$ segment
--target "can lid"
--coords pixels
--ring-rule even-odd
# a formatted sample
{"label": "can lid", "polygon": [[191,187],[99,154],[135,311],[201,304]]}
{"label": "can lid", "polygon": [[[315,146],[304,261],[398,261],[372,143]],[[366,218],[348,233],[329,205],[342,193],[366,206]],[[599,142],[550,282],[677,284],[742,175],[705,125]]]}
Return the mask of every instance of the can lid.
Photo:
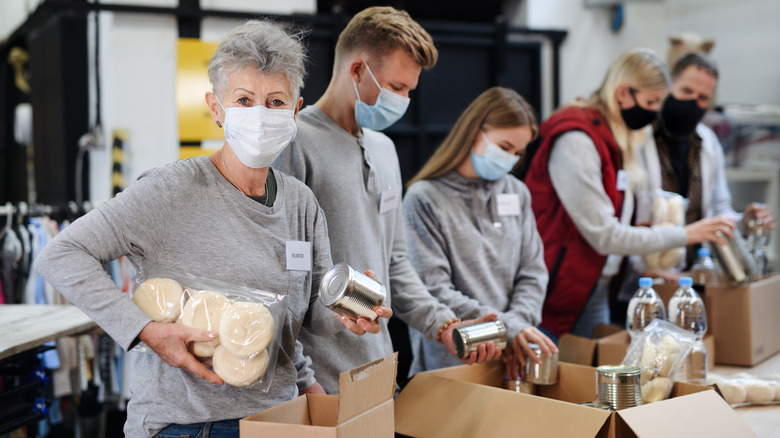
{"label": "can lid", "polygon": [[454,329],[452,334],[452,338],[453,346],[458,357],[462,359],[466,357],[467,353],[467,340],[463,338],[459,330],[458,329]]}
{"label": "can lid", "polygon": [[333,266],[325,275],[322,280],[319,288],[320,300],[326,306],[330,306],[338,302],[343,296],[347,290],[347,286],[350,278],[350,267],[344,263],[340,263]]}
{"label": "can lid", "polygon": [[603,376],[610,377],[620,377],[638,375],[640,374],[640,369],[637,367],[622,365],[603,365],[596,368],[598,374]]}

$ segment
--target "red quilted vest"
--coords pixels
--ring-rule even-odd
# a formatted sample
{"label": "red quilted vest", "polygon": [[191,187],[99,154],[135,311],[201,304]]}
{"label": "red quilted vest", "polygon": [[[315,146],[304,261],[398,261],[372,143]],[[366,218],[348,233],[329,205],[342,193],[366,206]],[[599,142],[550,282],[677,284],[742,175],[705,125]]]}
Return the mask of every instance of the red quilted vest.
{"label": "red quilted vest", "polygon": [[532,195],[532,208],[536,217],[537,227],[544,244],[544,257],[550,276],[542,316],[542,326],[557,336],[570,332],[599,277],[607,256],[596,252],[585,240],[564,208],[553,186],[548,173],[549,155],[558,136],[569,131],[578,130],[587,133],[593,141],[601,161],[602,180],[605,192],[612,201],[617,217],[622,209],[623,193],[617,190],[617,173],[622,167],[621,152],[603,116],[597,110],[570,106],[558,110],[540,126],[541,145],[535,154],[524,180]]}

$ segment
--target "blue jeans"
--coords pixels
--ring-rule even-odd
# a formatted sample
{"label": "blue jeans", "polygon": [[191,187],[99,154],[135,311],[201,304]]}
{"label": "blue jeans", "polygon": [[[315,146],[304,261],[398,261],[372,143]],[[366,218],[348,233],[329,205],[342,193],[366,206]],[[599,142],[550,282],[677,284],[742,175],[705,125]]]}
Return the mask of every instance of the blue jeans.
{"label": "blue jeans", "polygon": [[610,312],[608,299],[610,278],[604,279],[600,279],[591,293],[572,329],[571,333],[586,338],[592,338],[595,327],[600,323],[610,323]]}
{"label": "blue jeans", "polygon": [[239,420],[234,420],[225,420],[214,422],[198,423],[182,425],[176,424],[169,425],[160,431],[156,436],[158,438],[239,438]]}

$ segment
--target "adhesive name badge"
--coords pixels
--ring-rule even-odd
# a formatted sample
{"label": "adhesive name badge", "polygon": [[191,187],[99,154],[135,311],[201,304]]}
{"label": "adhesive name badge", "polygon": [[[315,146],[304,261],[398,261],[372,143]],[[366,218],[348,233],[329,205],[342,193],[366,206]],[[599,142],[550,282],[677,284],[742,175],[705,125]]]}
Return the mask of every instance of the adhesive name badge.
{"label": "adhesive name badge", "polygon": [[379,214],[383,214],[387,212],[395,209],[399,207],[401,200],[402,196],[400,187],[389,189],[381,193],[380,203],[379,208]]}
{"label": "adhesive name badge", "polygon": [[290,240],[286,242],[286,264],[287,270],[302,271],[311,271],[312,267],[312,249],[311,242],[301,241],[294,241]]}
{"label": "adhesive name badge", "polygon": [[616,189],[619,191],[625,191],[629,189],[630,175],[628,171],[622,170],[618,170],[617,176]]}
{"label": "adhesive name badge", "polygon": [[497,203],[497,212],[499,216],[520,216],[520,199],[519,194],[498,194],[496,199]]}

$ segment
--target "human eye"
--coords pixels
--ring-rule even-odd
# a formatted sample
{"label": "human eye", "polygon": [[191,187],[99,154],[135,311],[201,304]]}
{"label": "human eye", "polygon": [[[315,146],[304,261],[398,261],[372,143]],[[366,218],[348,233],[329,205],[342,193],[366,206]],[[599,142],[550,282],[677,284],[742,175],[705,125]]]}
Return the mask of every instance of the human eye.
{"label": "human eye", "polygon": [[271,108],[281,108],[286,106],[286,103],[282,100],[277,98],[275,99],[271,99],[268,103],[268,107]]}
{"label": "human eye", "polygon": [[239,105],[244,106],[251,106],[251,102],[249,98],[245,97],[241,97],[236,100]]}

